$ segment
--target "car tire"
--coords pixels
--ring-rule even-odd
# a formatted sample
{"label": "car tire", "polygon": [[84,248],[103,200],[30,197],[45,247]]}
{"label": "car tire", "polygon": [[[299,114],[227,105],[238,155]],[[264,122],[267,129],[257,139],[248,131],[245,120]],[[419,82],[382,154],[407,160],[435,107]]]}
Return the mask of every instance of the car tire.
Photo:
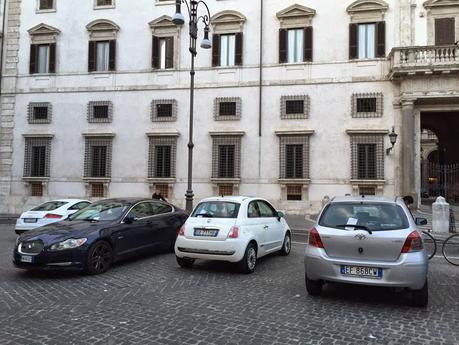
{"label": "car tire", "polygon": [[316,296],[322,295],[321,294],[322,292],[323,282],[319,280],[313,280],[309,279],[307,275],[305,273],[305,277],[306,289],[309,295]]}
{"label": "car tire", "polygon": [[290,254],[291,248],[291,237],[290,232],[286,232],[282,246],[282,247],[279,252],[280,255],[282,256],[286,256]]}
{"label": "car tire", "polygon": [[95,275],[103,273],[107,271],[110,267],[113,261],[113,253],[111,245],[105,241],[96,241],[90,248],[87,255],[86,262],[86,273],[90,275]]}
{"label": "car tire", "polygon": [[428,303],[428,283],[427,278],[424,285],[421,289],[417,290],[412,290],[411,303],[413,306],[418,307],[425,307]]}
{"label": "car tire", "polygon": [[249,244],[246,249],[245,252],[244,256],[242,260],[238,262],[238,267],[240,272],[245,274],[249,274],[254,272],[256,266],[257,258],[257,252],[256,247],[253,243],[249,243]]}
{"label": "car tire", "polygon": [[193,266],[195,259],[189,258],[184,258],[186,257],[181,258],[177,256],[176,255],[176,260],[179,266],[183,268],[190,268]]}

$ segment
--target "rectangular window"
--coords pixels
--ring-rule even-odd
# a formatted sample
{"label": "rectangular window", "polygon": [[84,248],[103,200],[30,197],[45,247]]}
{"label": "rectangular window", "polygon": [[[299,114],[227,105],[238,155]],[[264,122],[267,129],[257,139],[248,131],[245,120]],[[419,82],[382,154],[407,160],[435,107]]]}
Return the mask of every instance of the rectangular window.
{"label": "rectangular window", "polygon": [[33,120],[47,120],[48,118],[48,107],[46,106],[36,106],[34,107],[33,108]]}
{"label": "rectangular window", "polygon": [[303,178],[303,145],[299,144],[287,144],[285,149],[286,155],[286,167],[285,165],[286,170],[285,174],[286,178],[299,178],[299,179]]}
{"label": "rectangular window", "polygon": [[50,50],[50,46],[47,44],[43,45],[39,45],[38,48],[38,73],[47,73],[49,72],[49,68],[50,54],[49,55]]}
{"label": "rectangular window", "polygon": [[42,182],[32,182],[31,185],[31,196],[43,196],[43,186]]}
{"label": "rectangular window", "polygon": [[357,98],[357,112],[360,113],[364,112],[365,113],[373,113],[377,111],[377,101],[376,97],[373,97],[369,98]]}
{"label": "rectangular window", "polygon": [[219,105],[219,116],[236,116],[237,114],[237,106],[236,102],[220,102]]}
{"label": "rectangular window", "polygon": [[104,187],[103,183],[92,183],[90,184],[91,188],[91,197],[100,197],[98,198],[104,197]]}
{"label": "rectangular window", "polygon": [[218,178],[235,178],[235,145],[219,145],[218,150]]}
{"label": "rectangular window", "polygon": [[173,115],[173,104],[169,103],[165,103],[161,104],[161,103],[156,105],[156,116],[161,118],[162,117],[172,117]]}
{"label": "rectangular window", "polygon": [[54,0],[39,0],[39,10],[50,10],[54,8]]}
{"label": "rectangular window", "polygon": [[287,62],[292,63],[303,62],[303,54],[304,50],[303,46],[304,40],[304,29],[302,28],[300,29],[289,29],[287,32]]}
{"label": "rectangular window", "polygon": [[220,35],[220,66],[233,66],[235,65],[235,61],[236,35],[234,34],[230,34],[226,35]]}
{"label": "rectangular window", "polygon": [[155,177],[167,178],[171,177],[171,159],[172,147],[169,145],[156,145],[155,148]]}
{"label": "rectangular window", "polygon": [[301,114],[305,113],[304,112],[304,100],[286,100],[286,115]]}
{"label": "rectangular window", "polygon": [[97,6],[112,6],[113,4],[113,0],[97,0],[96,5]]}
{"label": "rectangular window", "polygon": [[435,20],[435,45],[451,45],[455,44],[455,18],[439,18]]}
{"label": "rectangular window", "polygon": [[376,37],[375,24],[374,23],[370,24],[358,24],[358,59],[368,59],[375,58],[375,47]]}
{"label": "rectangular window", "polygon": [[91,171],[91,177],[106,177],[107,155],[107,146],[92,146],[91,149],[92,158]]}
{"label": "rectangular window", "polygon": [[218,187],[218,195],[221,196],[232,196],[233,194],[233,185],[231,184],[219,184]]}
{"label": "rectangular window", "polygon": [[107,105],[94,105],[93,112],[93,117],[96,119],[107,119],[109,116],[109,106]]}
{"label": "rectangular window", "polygon": [[96,42],[96,71],[108,71],[109,69],[109,41],[100,41]]}
{"label": "rectangular window", "polygon": [[32,146],[32,163],[31,167],[32,177],[42,177],[46,176],[46,146]]}
{"label": "rectangular window", "polygon": [[377,159],[376,155],[377,145],[375,144],[357,144],[358,164],[358,179],[376,179],[377,175],[377,168],[376,163]]}
{"label": "rectangular window", "polygon": [[287,200],[298,201],[302,200],[302,185],[288,185],[286,186],[287,190]]}

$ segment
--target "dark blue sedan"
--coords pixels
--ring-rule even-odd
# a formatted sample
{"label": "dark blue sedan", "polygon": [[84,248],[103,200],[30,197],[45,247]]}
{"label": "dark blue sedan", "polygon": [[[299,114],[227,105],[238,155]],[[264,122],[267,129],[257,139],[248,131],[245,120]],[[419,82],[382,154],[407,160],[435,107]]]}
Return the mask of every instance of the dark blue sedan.
{"label": "dark blue sedan", "polygon": [[84,270],[89,274],[97,274],[105,272],[113,262],[139,253],[154,252],[172,250],[179,230],[188,216],[186,212],[168,203],[156,200],[133,198],[108,199],[96,202],[72,215],[69,219],[58,223],[48,225],[26,233],[18,237],[14,252],[14,263],[16,267],[27,269],[71,269]]}

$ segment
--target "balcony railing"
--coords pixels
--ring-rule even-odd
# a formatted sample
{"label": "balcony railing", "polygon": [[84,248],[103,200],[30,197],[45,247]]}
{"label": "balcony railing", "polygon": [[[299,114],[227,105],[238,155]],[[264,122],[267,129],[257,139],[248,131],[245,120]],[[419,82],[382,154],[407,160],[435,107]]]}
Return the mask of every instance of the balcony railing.
{"label": "balcony railing", "polygon": [[401,47],[393,48],[389,56],[390,58],[390,76],[393,78],[399,78],[408,75],[443,73],[455,73],[459,72],[459,45],[449,45],[447,46],[427,46]]}

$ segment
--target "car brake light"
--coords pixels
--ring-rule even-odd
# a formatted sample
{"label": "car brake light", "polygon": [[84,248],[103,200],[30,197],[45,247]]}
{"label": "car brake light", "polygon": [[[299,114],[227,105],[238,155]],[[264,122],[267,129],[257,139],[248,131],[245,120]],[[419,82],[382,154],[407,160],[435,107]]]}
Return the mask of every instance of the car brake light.
{"label": "car brake light", "polygon": [[412,231],[408,236],[405,242],[401,251],[401,253],[406,253],[410,252],[419,251],[423,249],[423,245],[421,237],[417,231]]}
{"label": "car brake light", "polygon": [[229,238],[238,238],[239,234],[238,235],[239,230],[239,227],[235,226],[233,226],[230,231],[228,237]]}
{"label": "car brake light", "polygon": [[179,231],[178,234],[178,236],[184,236],[185,230],[185,226],[182,226]]}
{"label": "car brake light", "polygon": [[309,235],[309,245],[315,247],[320,248],[324,248],[323,242],[322,241],[318,232],[315,228],[312,228]]}
{"label": "car brake light", "polygon": [[44,218],[53,219],[58,219],[62,218],[62,215],[55,214],[49,213],[50,214],[46,214],[44,217]]}

